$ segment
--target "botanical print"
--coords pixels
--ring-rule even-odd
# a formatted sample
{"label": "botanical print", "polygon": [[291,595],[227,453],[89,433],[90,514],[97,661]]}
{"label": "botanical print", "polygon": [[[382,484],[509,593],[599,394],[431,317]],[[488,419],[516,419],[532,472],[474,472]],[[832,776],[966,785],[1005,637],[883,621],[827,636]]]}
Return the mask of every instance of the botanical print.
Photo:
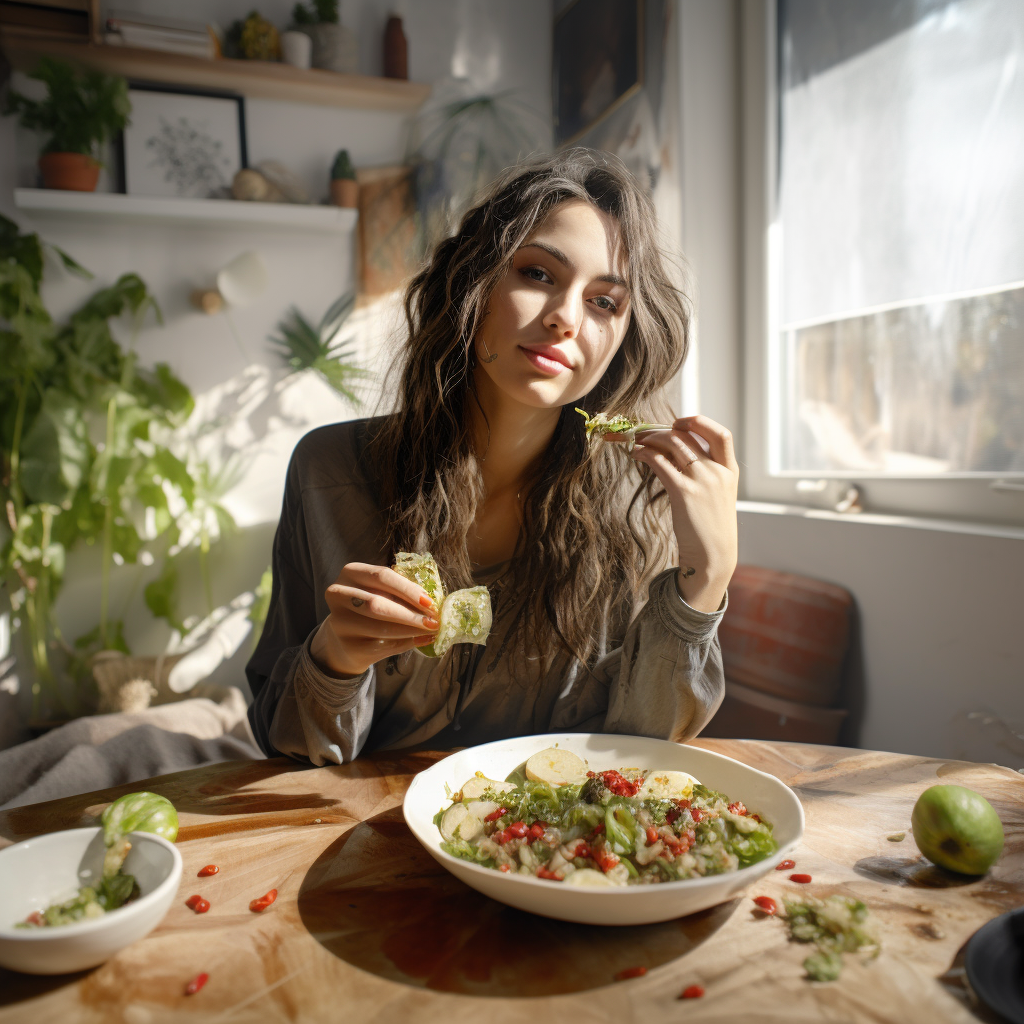
{"label": "botanical print", "polygon": [[164,180],[173,184],[176,194],[180,196],[206,197],[215,190],[228,184],[232,161],[223,152],[223,143],[208,133],[204,122],[192,123],[185,117],[179,117],[175,123],[160,116],[160,130],[146,140],[145,146],[154,156],[148,166],[162,170]]}

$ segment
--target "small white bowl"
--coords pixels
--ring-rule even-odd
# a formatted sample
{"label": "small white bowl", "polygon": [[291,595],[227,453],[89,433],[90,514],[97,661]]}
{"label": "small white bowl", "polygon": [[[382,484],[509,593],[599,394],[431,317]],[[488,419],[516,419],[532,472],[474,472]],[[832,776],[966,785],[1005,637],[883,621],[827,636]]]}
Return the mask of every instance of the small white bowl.
{"label": "small white bowl", "polygon": [[132,845],[122,870],[136,878],[142,895],[132,903],[96,918],[59,926],[24,929],[15,928],[16,923],[54,903],[73,897],[80,887],[100,881],[105,850],[101,828],[95,827],[54,832],[29,839],[0,850],[0,967],[33,974],[59,974],[87,969],[102,963],[124,947],[148,934],[162,920],[177,892],[182,870],[181,855],[172,843],[154,834],[139,831],[128,834]]}
{"label": "small white bowl", "polygon": [[[403,803],[404,818],[421,845],[443,866],[468,885],[503,903],[547,917],[588,924],[629,925],[659,922],[694,913],[733,898],[791,854],[804,834],[804,813],[797,795],[779,779],[727,757],[695,747],[642,737],[606,734],[570,733],[520,737],[492,742],[455,753],[415,776]],[[675,882],[610,889],[587,889],[489,869],[449,855],[441,849],[442,836],[432,820],[437,811],[451,803],[446,791],[455,792],[478,771],[493,779],[502,780],[533,753],[556,745],[579,754],[593,771],[631,767],[687,771],[705,785],[741,802],[772,823],[779,849],[771,857],[735,872]]]}

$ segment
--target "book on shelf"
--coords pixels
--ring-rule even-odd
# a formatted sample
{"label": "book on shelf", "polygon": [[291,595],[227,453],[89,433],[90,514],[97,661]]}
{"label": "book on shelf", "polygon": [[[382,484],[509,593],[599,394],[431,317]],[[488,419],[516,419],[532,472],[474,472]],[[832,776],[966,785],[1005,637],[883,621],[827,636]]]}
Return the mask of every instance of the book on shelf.
{"label": "book on shelf", "polygon": [[156,21],[144,20],[138,16],[111,15],[106,22],[105,42],[109,45],[121,45],[154,50],[208,59],[214,59],[220,55],[217,35],[213,26],[192,22],[180,22],[168,20]]}

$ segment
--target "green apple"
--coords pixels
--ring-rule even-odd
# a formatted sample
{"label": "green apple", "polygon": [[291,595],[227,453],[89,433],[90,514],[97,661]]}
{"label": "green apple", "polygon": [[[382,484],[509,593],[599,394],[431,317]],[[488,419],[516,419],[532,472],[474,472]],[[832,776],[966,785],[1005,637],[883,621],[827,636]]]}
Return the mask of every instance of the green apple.
{"label": "green apple", "polygon": [[984,875],[998,858],[1003,848],[1004,838],[1002,823],[990,803],[978,793],[957,785],[935,785],[924,791],[915,803],[911,820],[914,837],[921,852],[934,863],[953,871],[969,875]]}

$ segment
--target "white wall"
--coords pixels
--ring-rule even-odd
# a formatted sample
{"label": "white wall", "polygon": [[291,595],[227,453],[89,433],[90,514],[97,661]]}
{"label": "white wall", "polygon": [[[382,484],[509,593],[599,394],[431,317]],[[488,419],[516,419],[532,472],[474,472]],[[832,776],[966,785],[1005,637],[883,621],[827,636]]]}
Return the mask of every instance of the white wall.
{"label": "white wall", "polygon": [[1024,531],[973,533],[817,513],[809,517],[775,506],[745,506],[740,515],[740,561],[838,583],[853,593],[859,613],[865,687],[859,745],[867,748],[996,763],[1024,770]]}
{"label": "white wall", "polygon": [[[354,287],[354,237],[278,230],[179,227],[30,218],[13,207],[13,187],[34,185],[35,140],[7,118],[0,119],[0,211],[65,249],[96,275],[86,284],[50,265],[45,284],[45,299],[56,317],[66,314],[87,295],[131,269],[143,276],[164,312],[165,326],[146,328],[137,341],[143,364],[165,360],[185,380],[208,415],[225,418],[209,443],[223,453],[241,451],[248,471],[226,501],[244,530],[214,558],[216,600],[226,600],[255,584],[269,560],[270,539],[278,516],[286,464],[295,441],[312,426],[356,414],[318,379],[281,381],[281,365],[268,348],[267,337],[292,304],[315,321],[338,295]],[[419,0],[404,7],[412,79],[438,84],[460,77],[473,94],[512,90],[550,127],[551,0]],[[329,163],[339,147],[348,148],[357,167],[399,163],[405,156],[409,119],[404,115],[252,99],[245,104],[250,162],[278,159],[302,175],[316,200],[325,195]],[[258,301],[231,314],[244,350],[240,350],[223,316],[206,317],[187,303],[191,288],[212,285],[215,271],[239,252],[257,248],[270,271],[271,285]],[[95,552],[86,549],[73,556],[57,612],[65,633],[72,638],[95,625],[98,581]],[[129,640],[138,653],[157,653],[168,633],[150,617],[141,600],[141,587],[154,571],[127,567],[115,572],[113,608],[124,612]],[[380,74],[383,24],[393,5],[386,0],[342,0],[342,21],[358,31],[364,73]],[[248,0],[182,0],[174,6],[176,18],[219,18],[222,25],[252,9]],[[262,12],[284,28],[294,0],[275,0],[261,5]],[[161,0],[120,0],[116,8],[166,13]],[[388,362],[387,350],[364,350],[362,356],[367,366]],[[16,86],[26,88],[24,76],[16,76]]]}

